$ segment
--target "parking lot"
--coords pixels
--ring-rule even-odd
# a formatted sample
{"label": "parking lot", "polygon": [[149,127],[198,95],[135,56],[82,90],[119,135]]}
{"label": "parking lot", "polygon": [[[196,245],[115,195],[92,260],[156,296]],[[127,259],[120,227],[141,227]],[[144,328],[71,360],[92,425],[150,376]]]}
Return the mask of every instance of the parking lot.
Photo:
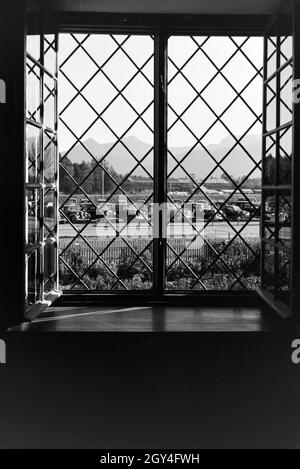
{"label": "parking lot", "polygon": [[[197,223],[195,227],[188,223],[178,223],[170,224],[166,230],[166,237],[192,236],[197,233],[196,230],[202,232],[202,235],[208,238],[218,238],[230,239],[236,234],[235,231],[242,231],[243,237],[247,239],[252,239],[259,238],[260,225],[258,221],[252,221],[245,227],[246,221],[230,222],[230,226],[227,222],[219,222],[209,223],[206,227],[204,222]],[[59,231],[59,235],[61,238],[77,236],[75,232],[83,230],[84,237],[97,238],[95,237],[110,238],[116,236],[116,230],[122,231],[122,236],[131,238],[140,237],[145,237],[152,238],[154,233],[152,228],[145,222],[138,222],[132,221],[127,225],[121,222],[117,225],[116,223],[108,222],[101,220],[97,222],[90,222],[84,227],[85,223],[78,223],[73,227],[69,224],[60,224]]]}

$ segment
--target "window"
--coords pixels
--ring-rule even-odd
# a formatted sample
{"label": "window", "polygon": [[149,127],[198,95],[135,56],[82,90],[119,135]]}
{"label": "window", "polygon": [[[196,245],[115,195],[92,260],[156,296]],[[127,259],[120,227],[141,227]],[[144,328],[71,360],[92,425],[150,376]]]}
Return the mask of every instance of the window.
{"label": "window", "polygon": [[27,303],[43,301],[59,287],[66,297],[82,297],[82,293],[107,295],[123,293],[158,299],[178,294],[201,297],[204,293],[254,293],[260,286],[262,294],[291,308],[295,274],[292,267],[295,191],[293,184],[295,170],[293,121],[295,117],[292,82],[294,73],[293,40],[289,17],[282,15],[265,31],[265,18],[251,27],[244,22],[237,28],[234,18],[226,30],[220,18],[212,29],[197,18],[182,18],[183,23],[149,16],[142,26],[131,16],[122,20],[110,15],[95,18],[71,15],[56,28],[41,10],[31,9],[28,19],[26,69],[26,249]]}
{"label": "window", "polygon": [[[260,283],[260,245],[259,222],[260,212],[262,107],[263,41],[260,37],[172,36],[168,38],[167,77],[167,164],[160,169],[158,185],[166,187],[167,198],[159,201],[165,214],[160,220],[154,216],[154,116],[154,35],[86,34],[60,34],[59,108],[60,112],[60,285],[63,290],[153,290],[154,258],[156,224],[163,223],[164,253],[156,258],[164,270],[163,288],[167,291],[228,290],[254,290]],[[163,133],[165,129],[156,127],[156,132]]]}
{"label": "window", "polygon": [[26,220],[25,260],[26,270],[26,303],[28,308],[38,302],[44,302],[57,288],[57,224],[56,220],[57,202],[57,119],[56,115],[57,77],[56,57],[57,53],[57,34],[47,34],[47,29],[52,29],[46,19],[43,12],[35,2],[28,2],[28,16],[26,50],[26,147],[25,180],[26,196],[25,200]]}
{"label": "window", "polygon": [[150,35],[62,34],[60,38],[60,143],[60,178],[60,275],[61,287],[65,289],[104,290],[120,290],[151,289],[153,285],[153,238],[150,208],[153,203],[153,105],[154,99],[153,70],[153,39]]}
{"label": "window", "polygon": [[265,111],[263,143],[264,147],[263,194],[262,243],[262,288],[275,299],[290,309],[292,300],[291,293],[291,264],[292,246],[291,242],[292,224],[292,196],[293,128],[293,45],[290,27],[284,29],[286,33],[282,34],[282,26],[276,21],[265,40],[266,56],[265,77],[264,84],[265,94],[264,103]]}
{"label": "window", "polygon": [[[168,225],[167,290],[252,290],[259,286],[260,229],[259,224],[261,197],[261,161],[263,42],[260,37],[202,36],[171,36],[168,42],[168,169],[167,173],[168,201],[174,212],[174,217]],[[176,219],[183,222],[184,231],[176,234]]]}

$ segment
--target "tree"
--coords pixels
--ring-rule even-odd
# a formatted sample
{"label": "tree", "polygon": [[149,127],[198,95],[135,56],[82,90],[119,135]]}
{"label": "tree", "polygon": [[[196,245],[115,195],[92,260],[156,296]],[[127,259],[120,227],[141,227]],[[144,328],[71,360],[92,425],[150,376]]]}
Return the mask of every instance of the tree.
{"label": "tree", "polygon": [[[75,184],[67,173],[67,172],[72,176],[74,177],[74,169],[73,164],[67,156],[62,159],[59,174],[59,182],[60,192],[64,193],[65,194],[70,194],[75,188]],[[60,161],[62,157],[60,153]]]}
{"label": "tree", "polygon": [[236,184],[237,184],[237,180],[235,179],[233,175],[227,175],[226,173],[222,173],[221,178],[226,181],[230,183],[232,186],[234,182]]}

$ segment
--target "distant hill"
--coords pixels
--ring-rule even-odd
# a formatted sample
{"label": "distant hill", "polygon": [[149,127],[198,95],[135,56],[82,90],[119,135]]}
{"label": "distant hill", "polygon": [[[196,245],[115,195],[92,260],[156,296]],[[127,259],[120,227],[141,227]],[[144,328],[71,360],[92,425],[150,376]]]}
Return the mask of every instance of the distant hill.
{"label": "distant hill", "polygon": [[[191,153],[185,161],[184,166],[186,170],[200,180],[204,178],[215,164],[208,154],[199,144]],[[240,146],[237,146],[225,161],[223,166],[229,174],[235,177],[239,177],[248,173],[253,168],[253,163]],[[136,163],[130,154],[122,144],[118,142],[105,160],[120,174],[127,174]],[[151,146],[132,135],[123,139],[124,144],[129,148],[139,161],[150,149]],[[257,135],[249,135],[243,139],[243,144],[256,162],[261,159],[261,136]],[[220,141],[220,143],[208,145],[207,149],[214,157],[218,162],[222,159],[234,144],[232,139],[229,137]],[[102,144],[91,138],[83,142],[96,159],[103,157],[108,151],[112,147],[113,143],[106,143]],[[78,143],[67,156],[73,163],[90,162],[91,158],[87,151]],[[175,147],[169,149],[179,161],[188,151],[190,147]],[[153,167],[152,150],[143,164],[148,171],[153,175]],[[173,177],[185,177],[184,172],[180,169],[173,173]],[[139,167],[134,174],[141,176],[145,176],[145,172]],[[223,173],[218,169],[213,176],[219,176]],[[169,164],[173,160],[170,156]],[[253,174],[254,178],[258,174]]]}

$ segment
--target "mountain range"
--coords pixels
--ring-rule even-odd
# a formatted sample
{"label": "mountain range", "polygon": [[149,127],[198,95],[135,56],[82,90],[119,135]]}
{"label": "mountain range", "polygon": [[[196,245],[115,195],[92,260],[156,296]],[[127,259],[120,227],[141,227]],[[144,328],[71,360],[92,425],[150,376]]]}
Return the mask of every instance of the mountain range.
{"label": "mountain range", "polygon": [[[231,137],[226,137],[218,143],[206,145],[207,151],[201,146],[197,145],[186,159],[184,163],[184,167],[189,174],[193,174],[197,180],[203,179],[211,170],[215,164],[208,152],[219,162],[231,149],[235,143]],[[225,170],[232,176],[236,178],[245,175],[253,168],[254,164],[241,147],[238,144],[231,152],[222,165]],[[112,166],[117,173],[124,175],[129,173],[136,163],[122,143],[118,142],[105,158],[108,164]],[[150,145],[140,140],[134,136],[130,136],[123,139],[123,142],[139,161],[148,151],[149,154],[142,165],[153,175],[153,152]],[[256,162],[260,161],[261,157],[261,135],[249,135],[243,138],[242,143],[247,150]],[[83,141],[84,146],[90,151],[97,160],[101,158],[107,153],[114,143],[100,143],[92,138]],[[72,163],[91,162],[91,157],[79,142],[69,153],[68,157]],[[183,146],[179,147],[170,148],[170,152],[180,161],[189,150],[190,147]],[[146,172],[139,166],[133,174],[137,176],[147,176]],[[186,175],[182,169],[177,169],[173,174],[174,177],[185,177]],[[171,156],[168,156],[168,170],[174,167],[175,162]],[[218,168],[213,175],[219,177],[223,171]],[[254,172],[253,177],[258,175]]]}

